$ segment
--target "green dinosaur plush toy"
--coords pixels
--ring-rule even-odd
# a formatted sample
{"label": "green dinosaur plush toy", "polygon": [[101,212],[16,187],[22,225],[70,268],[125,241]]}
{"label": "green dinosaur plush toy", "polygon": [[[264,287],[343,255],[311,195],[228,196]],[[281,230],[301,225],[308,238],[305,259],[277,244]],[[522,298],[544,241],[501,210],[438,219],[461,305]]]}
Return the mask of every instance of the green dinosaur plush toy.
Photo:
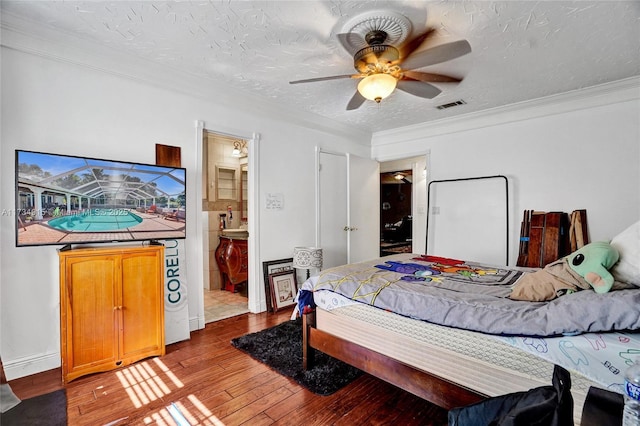
{"label": "green dinosaur plush toy", "polygon": [[602,294],[611,290],[615,279],[608,270],[618,261],[619,255],[618,251],[607,242],[595,242],[586,245],[567,256],[557,260],[534,272],[523,274],[514,286],[509,297],[514,300],[531,301],[547,301],[563,295],[571,294],[580,290],[587,290],[591,288],[597,293]]}
{"label": "green dinosaur plush toy", "polygon": [[597,293],[601,294],[610,291],[614,282],[614,278],[609,270],[619,259],[619,252],[607,242],[593,242],[582,247],[566,257],[567,263],[572,270],[584,278],[594,290]]}

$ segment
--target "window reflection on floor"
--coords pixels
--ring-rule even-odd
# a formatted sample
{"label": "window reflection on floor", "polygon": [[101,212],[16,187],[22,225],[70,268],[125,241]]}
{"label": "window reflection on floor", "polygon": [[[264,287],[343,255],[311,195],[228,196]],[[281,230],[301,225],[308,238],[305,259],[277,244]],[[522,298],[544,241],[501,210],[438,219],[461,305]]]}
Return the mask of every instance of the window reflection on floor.
{"label": "window reflection on floor", "polygon": [[[171,394],[184,386],[182,382],[173,373],[158,357],[148,361],[144,361],[127,367],[115,373],[127,393],[134,407],[139,408],[159,399],[168,403],[145,417],[142,423],[156,425],[195,424],[217,426],[224,425],[194,394],[187,395],[186,401],[181,397],[179,401],[171,402]],[[107,424],[109,425],[128,424],[129,417],[125,416]],[[103,389],[103,395],[96,396],[107,396],[107,389]],[[100,393],[101,387],[97,387]]]}

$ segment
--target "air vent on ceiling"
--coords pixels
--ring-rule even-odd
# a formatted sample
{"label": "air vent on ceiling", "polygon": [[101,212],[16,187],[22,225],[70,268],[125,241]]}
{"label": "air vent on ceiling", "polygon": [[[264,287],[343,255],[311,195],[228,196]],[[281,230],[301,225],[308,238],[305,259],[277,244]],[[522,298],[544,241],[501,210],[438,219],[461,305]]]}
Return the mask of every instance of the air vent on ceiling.
{"label": "air vent on ceiling", "polygon": [[466,104],[467,103],[463,100],[458,100],[453,102],[436,106],[436,108],[441,110],[451,108],[457,106]]}

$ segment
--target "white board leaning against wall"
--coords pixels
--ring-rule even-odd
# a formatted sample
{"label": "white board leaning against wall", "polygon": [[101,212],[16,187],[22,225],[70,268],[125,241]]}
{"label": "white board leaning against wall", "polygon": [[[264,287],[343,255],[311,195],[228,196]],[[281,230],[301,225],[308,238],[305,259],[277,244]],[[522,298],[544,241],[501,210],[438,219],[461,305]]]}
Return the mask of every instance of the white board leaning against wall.
{"label": "white board leaning against wall", "polygon": [[507,265],[509,250],[508,238],[509,232],[509,212],[508,181],[505,176],[497,175],[431,181],[428,187],[427,254],[483,263],[490,265]]}

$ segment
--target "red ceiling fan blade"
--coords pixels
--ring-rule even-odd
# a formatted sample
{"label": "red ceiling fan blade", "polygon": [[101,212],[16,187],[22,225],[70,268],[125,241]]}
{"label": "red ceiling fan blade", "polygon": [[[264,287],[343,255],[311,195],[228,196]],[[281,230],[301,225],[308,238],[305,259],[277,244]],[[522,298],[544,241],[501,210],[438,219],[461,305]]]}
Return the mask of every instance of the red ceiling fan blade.
{"label": "red ceiling fan blade", "polygon": [[434,86],[428,83],[420,81],[412,80],[400,80],[397,85],[397,89],[398,89],[416,96],[424,98],[431,99],[441,93],[441,90]]}
{"label": "red ceiling fan blade", "polygon": [[346,110],[354,110],[360,107],[366,100],[357,90],[347,105]]}
{"label": "red ceiling fan blade", "polygon": [[454,83],[458,83],[463,80],[454,77],[438,74],[420,72],[416,71],[409,71],[403,71],[404,76],[410,79],[416,80],[424,82],[433,82]]}
{"label": "red ceiling fan blade", "polygon": [[324,77],[320,77],[308,79],[298,80],[294,81],[290,81],[289,84],[294,84],[314,82],[315,82],[340,79],[351,78],[361,78],[361,75],[357,74],[350,74],[346,75],[340,75]]}
{"label": "red ceiling fan blade", "polygon": [[402,68],[406,70],[410,70],[424,67],[448,61],[462,56],[471,52],[471,47],[467,40],[460,40],[458,41],[444,44],[421,51],[416,52],[411,55],[402,62]]}

